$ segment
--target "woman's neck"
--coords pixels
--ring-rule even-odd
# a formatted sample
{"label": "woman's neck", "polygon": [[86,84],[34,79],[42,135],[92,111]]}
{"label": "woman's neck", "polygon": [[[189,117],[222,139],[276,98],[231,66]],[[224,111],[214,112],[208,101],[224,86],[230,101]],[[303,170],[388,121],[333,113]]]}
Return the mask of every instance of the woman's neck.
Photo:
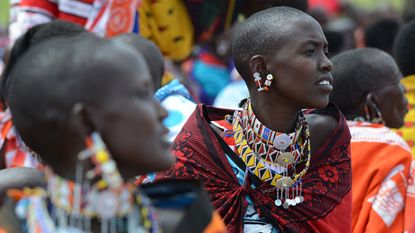
{"label": "woman's neck", "polygon": [[272,130],[284,133],[291,133],[295,129],[298,113],[301,109],[297,108],[290,104],[286,104],[282,102],[269,101],[265,98],[257,98],[253,97],[255,98],[251,98],[252,108],[255,115],[263,124]]}

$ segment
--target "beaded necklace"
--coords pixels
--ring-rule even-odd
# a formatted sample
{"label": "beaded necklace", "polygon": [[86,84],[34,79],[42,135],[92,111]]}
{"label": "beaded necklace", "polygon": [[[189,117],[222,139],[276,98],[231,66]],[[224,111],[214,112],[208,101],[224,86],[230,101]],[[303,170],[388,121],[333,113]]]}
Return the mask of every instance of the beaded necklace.
{"label": "beaded necklace", "polygon": [[[147,233],[160,233],[161,231],[156,221],[155,215],[148,198],[142,195],[140,191],[135,188],[133,184],[126,184],[116,193],[110,190],[99,191],[94,188],[88,190],[82,190],[82,195],[78,201],[76,199],[76,190],[81,185],[53,174],[49,168],[45,170],[48,185],[47,191],[42,189],[26,190],[27,198],[18,203],[17,211],[22,219],[26,219],[29,233],[76,232],[82,233],[91,232],[91,219],[95,218],[99,220],[101,224],[101,233],[121,232],[130,233],[140,232]],[[76,211],[77,205],[82,207]]]}
{"label": "beaded necklace", "polygon": [[233,127],[236,152],[245,164],[248,170],[262,180],[269,183],[277,189],[277,197],[274,204],[286,208],[302,203],[304,199],[302,195],[302,178],[308,169],[310,164],[311,157],[310,138],[309,129],[303,113],[299,113],[294,134],[288,134],[272,131],[261,123],[255,116],[249,98],[243,107],[244,111],[235,111],[233,119]]}
{"label": "beaded necklace", "polygon": [[[82,151],[78,154],[78,161],[76,166],[75,181],[68,180],[58,176],[49,168],[44,169],[47,181],[47,195],[34,195],[28,205],[28,215],[22,218],[28,219],[28,225],[29,233],[70,232],[82,233],[90,231],[92,217],[101,222],[101,233],[111,233],[115,232],[132,233],[140,232],[145,233],[160,233],[161,231],[156,221],[154,212],[150,206],[150,201],[137,190],[133,183],[125,182],[121,176],[116,164],[99,133],[93,132],[86,140],[86,149]],[[93,169],[85,172],[86,179],[84,179],[83,161],[89,160],[95,165]],[[47,222],[49,224],[43,224],[42,230],[36,230],[40,227],[37,223]],[[48,199],[51,203],[50,214],[46,204]],[[41,219],[47,219],[47,221],[41,221]]]}

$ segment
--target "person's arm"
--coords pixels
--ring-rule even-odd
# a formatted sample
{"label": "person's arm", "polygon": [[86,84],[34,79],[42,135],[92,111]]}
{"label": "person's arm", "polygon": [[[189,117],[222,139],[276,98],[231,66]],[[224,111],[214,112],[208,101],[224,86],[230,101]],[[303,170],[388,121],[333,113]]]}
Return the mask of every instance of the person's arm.
{"label": "person's arm", "polygon": [[27,187],[31,188],[36,187],[42,187],[46,186],[46,184],[43,173],[37,169],[24,167],[18,167],[14,168],[7,168],[0,171],[0,202],[6,193],[8,189],[21,189]]}
{"label": "person's arm", "polygon": [[48,0],[11,0],[10,15],[9,22],[9,36],[12,45],[16,39],[23,34],[30,28],[36,25],[45,23],[49,22],[57,17],[58,13],[58,5],[54,1]]}

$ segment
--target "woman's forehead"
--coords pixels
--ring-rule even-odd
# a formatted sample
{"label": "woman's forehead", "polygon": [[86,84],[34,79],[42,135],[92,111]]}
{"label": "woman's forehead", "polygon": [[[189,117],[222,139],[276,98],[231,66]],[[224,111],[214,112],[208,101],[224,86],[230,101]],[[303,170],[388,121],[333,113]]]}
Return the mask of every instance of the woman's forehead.
{"label": "woman's forehead", "polygon": [[295,20],[288,23],[284,25],[281,29],[281,43],[288,42],[294,42],[301,46],[302,45],[319,45],[324,44],[322,45],[327,45],[327,41],[322,30],[321,26],[316,22],[312,20],[298,19],[300,20]]}

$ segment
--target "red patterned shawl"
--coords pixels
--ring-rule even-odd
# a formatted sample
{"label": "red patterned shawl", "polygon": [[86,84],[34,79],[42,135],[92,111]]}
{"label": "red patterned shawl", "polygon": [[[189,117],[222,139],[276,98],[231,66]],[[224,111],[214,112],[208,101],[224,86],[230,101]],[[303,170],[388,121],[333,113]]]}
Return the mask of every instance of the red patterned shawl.
{"label": "red patterned shawl", "polygon": [[[255,209],[267,222],[271,223],[282,232],[351,232],[351,181],[350,134],[345,119],[333,104],[322,110],[314,111],[312,113],[333,115],[339,119],[339,125],[324,147],[319,149],[317,154],[312,155],[311,166],[303,178],[303,194],[305,199],[302,204],[289,208],[288,210],[275,206],[276,193],[274,187],[261,181],[252,175],[248,175],[244,185],[240,186],[236,177],[225,155],[232,152],[210,128],[209,121],[223,120],[225,115],[234,113],[232,111],[199,105],[186,123],[174,142],[173,152],[177,157],[177,162],[171,170],[156,175],[156,181],[165,179],[198,180],[203,182],[212,200],[214,206],[220,213],[230,232],[243,233],[243,219],[247,207],[246,194],[252,199]],[[255,189],[250,188],[253,181],[255,185]]]}

